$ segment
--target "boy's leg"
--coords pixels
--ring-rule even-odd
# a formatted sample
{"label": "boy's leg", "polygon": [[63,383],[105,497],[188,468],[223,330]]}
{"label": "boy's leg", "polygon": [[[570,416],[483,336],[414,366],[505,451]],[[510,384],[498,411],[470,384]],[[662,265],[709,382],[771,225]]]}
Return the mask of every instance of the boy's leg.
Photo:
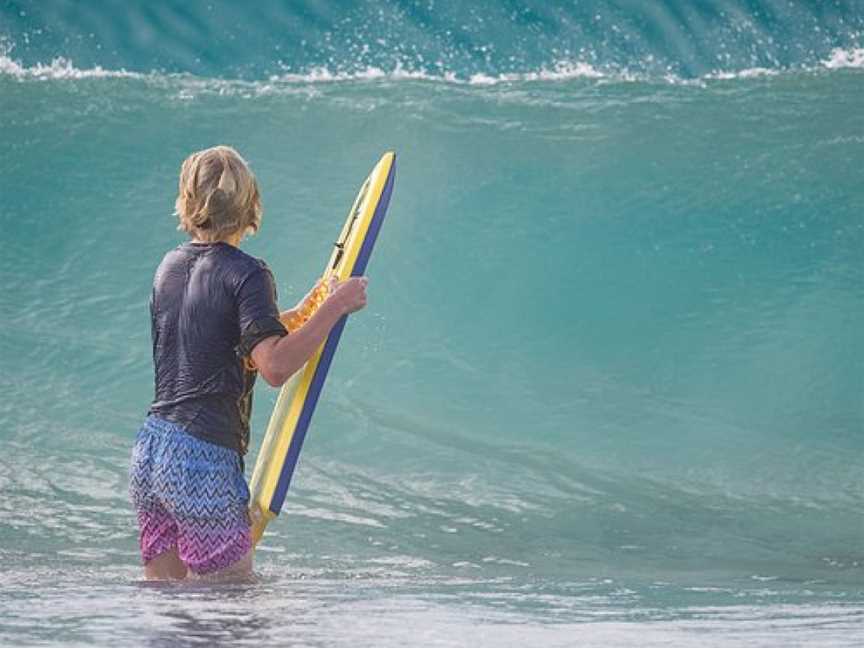
{"label": "boy's leg", "polygon": [[187,568],[179,558],[177,545],[178,539],[178,529],[177,525],[166,511],[157,505],[151,504],[147,510],[139,510],[138,514],[139,532],[139,540],[144,568],[144,575],[146,579],[162,580],[173,579],[182,579],[186,577]]}
{"label": "boy's leg", "polygon": [[252,559],[253,549],[250,529],[245,510],[229,509],[220,511],[223,517],[217,520],[210,518],[187,519],[178,521],[180,529],[177,546],[179,558],[188,569],[188,576],[196,578],[237,579],[248,577],[252,570]]}
{"label": "boy's leg", "polygon": [[233,578],[248,576],[252,567],[252,544],[248,513],[249,491],[243,475],[242,460],[236,451],[198,439],[180,430],[170,438],[172,461],[167,471],[162,498],[177,528],[176,543],[177,555],[192,576],[216,574],[227,575]]}
{"label": "boy's leg", "polygon": [[219,461],[201,461],[196,465],[194,486],[189,486],[182,496],[176,498],[178,503],[182,501],[183,514],[175,517],[178,527],[177,544],[178,556],[188,569],[190,577],[204,577],[218,580],[247,578],[251,574],[253,549],[248,511],[249,491],[242,474],[236,465],[220,465]]}
{"label": "boy's leg", "polygon": [[179,558],[176,545],[167,551],[156,556],[144,564],[144,570],[145,578],[149,580],[165,580],[174,579],[178,580],[186,578],[188,571],[186,566]]}
{"label": "boy's leg", "polygon": [[190,570],[188,572],[188,578],[203,581],[226,582],[249,580],[252,575],[253,569],[253,560],[254,548],[250,548],[240,559],[224,568],[214,571],[202,574],[198,574]]}
{"label": "boy's leg", "polygon": [[135,508],[139,531],[139,544],[144,565],[144,575],[146,579],[161,580],[185,578],[187,570],[185,565],[180,561],[177,550],[178,529],[176,523],[160,501],[158,490],[160,483],[158,476],[160,471],[155,458],[159,456],[162,441],[151,420],[147,419],[139,432],[132,454],[130,466],[129,494]]}

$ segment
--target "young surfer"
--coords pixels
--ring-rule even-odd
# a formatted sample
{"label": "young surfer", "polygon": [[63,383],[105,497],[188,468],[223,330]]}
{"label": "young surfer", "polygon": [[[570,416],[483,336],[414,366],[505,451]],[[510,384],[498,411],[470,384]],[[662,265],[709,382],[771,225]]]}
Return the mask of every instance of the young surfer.
{"label": "young surfer", "polygon": [[145,577],[153,579],[208,578],[242,578],[252,571],[252,546],[247,511],[249,492],[243,474],[243,458],[248,446],[253,383],[258,372],[271,386],[280,386],[309,359],[341,317],[366,306],[366,278],[359,277],[329,284],[325,302],[303,326],[289,335],[284,325],[312,298],[315,288],[292,310],[278,312],[274,280],[266,264],[238,249],[243,237],[259,230],[262,212],[257,183],[246,162],[231,147],[219,146],[189,155],[181,167],[176,208],[180,229],[190,234],[190,240],[167,253],[155,273],[150,305],[156,395],[134,445],[130,470],[130,495],[136,509]]}

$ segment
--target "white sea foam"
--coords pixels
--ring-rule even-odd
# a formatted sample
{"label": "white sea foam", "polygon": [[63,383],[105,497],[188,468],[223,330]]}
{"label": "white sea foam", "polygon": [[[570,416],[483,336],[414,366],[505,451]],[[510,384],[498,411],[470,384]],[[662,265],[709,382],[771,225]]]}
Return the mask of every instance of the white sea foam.
{"label": "white sea foam", "polygon": [[830,69],[834,69],[853,68],[860,69],[864,68],[864,48],[858,48],[846,49],[836,48],[831,51],[830,57],[822,62],[823,67]]}
{"label": "white sea foam", "polygon": [[[636,78],[619,73],[612,75],[603,72],[586,63],[558,62],[552,66],[535,71],[511,72],[492,75],[481,73],[460,77],[456,73],[444,70],[436,73],[413,69],[397,64],[391,71],[370,65],[361,70],[345,71],[334,71],[324,67],[317,67],[304,72],[287,71],[281,74],[271,75],[266,84],[323,84],[343,82],[358,82],[383,80],[394,81],[414,80],[464,85],[487,86],[523,82],[562,81],[577,79],[626,78],[630,80]],[[225,85],[237,84],[243,87],[260,82],[224,79],[205,79],[186,74],[145,73],[128,71],[124,69],[112,70],[97,66],[90,68],[78,68],[68,59],[61,57],[55,58],[48,64],[39,63],[27,67],[9,56],[8,52],[0,54],[0,73],[22,79],[52,80],[106,78],[156,79],[170,77],[191,82],[196,85],[212,82],[224,89]]]}
{"label": "white sea foam", "polygon": [[274,83],[328,83],[359,80],[375,80],[389,77],[385,71],[377,67],[369,66],[363,70],[354,72],[334,72],[325,67],[316,67],[305,73],[287,72],[280,75],[272,75],[269,80]]}
{"label": "white sea foam", "polygon": [[[541,81],[563,81],[575,79],[597,79],[606,78],[611,75],[600,71],[589,64],[580,62],[570,62],[563,61],[555,63],[551,68],[542,68],[538,71],[504,73],[496,75],[489,75],[481,73],[475,74],[468,78],[468,83],[472,85],[494,85],[504,83]],[[626,80],[623,73],[615,73],[614,77]]]}
{"label": "white sea foam", "polygon": [[270,82],[299,83],[323,83],[351,81],[398,80],[415,80],[469,85],[486,86],[510,83],[538,81],[560,81],[580,78],[595,79],[604,78],[609,76],[586,63],[558,62],[552,66],[535,71],[501,73],[493,75],[477,73],[462,78],[453,72],[443,70],[437,73],[411,69],[399,64],[389,71],[373,66],[368,66],[364,69],[350,72],[334,72],[324,67],[314,68],[304,73],[288,72],[270,77]]}
{"label": "white sea foam", "polygon": [[274,83],[288,83],[307,84],[355,81],[396,80],[416,80],[461,83],[467,83],[467,80],[459,80],[454,73],[446,72],[435,74],[420,70],[413,70],[397,64],[390,72],[375,66],[368,66],[361,70],[349,71],[332,71],[325,67],[317,67],[303,73],[288,71],[279,75],[273,75],[268,79]]}
{"label": "white sea foam", "polygon": [[130,72],[123,69],[117,70],[107,70],[99,66],[87,69],[76,68],[70,60],[60,57],[54,59],[48,64],[39,63],[28,67],[13,59],[6,54],[1,54],[0,59],[0,74],[10,75],[19,78],[26,78],[46,80],[53,79],[118,78],[141,78],[147,76],[140,73]]}
{"label": "white sea foam", "polygon": [[[638,81],[667,83],[673,85],[702,85],[706,82],[773,77],[796,70],[759,67],[731,71],[717,70],[695,78],[686,78],[670,73],[660,77],[618,69],[604,70],[584,62],[559,61],[549,66],[534,70],[493,74],[479,72],[468,75],[460,75],[443,69],[435,72],[413,69],[397,63],[390,71],[374,65],[351,71],[332,70],[326,67],[316,67],[304,72],[287,71],[259,81],[197,77],[187,73],[134,72],[123,69],[112,70],[101,67],[79,68],[69,59],[58,57],[46,64],[40,62],[28,67],[10,56],[11,49],[0,44],[0,74],[22,79],[41,80],[65,80],[119,78],[158,81],[171,78],[193,92],[211,90],[224,93],[236,90],[246,94],[267,94],[285,85],[311,85],[347,82],[400,81],[419,81],[474,86],[492,86],[531,82],[561,82],[580,79],[628,82]],[[837,48],[816,67],[799,68],[798,71],[834,70],[847,68],[864,69],[864,48],[841,49]]]}
{"label": "white sea foam", "polygon": [[737,71],[717,71],[706,74],[701,78],[707,80],[725,80],[746,79],[776,76],[782,72],[780,70],[761,67],[756,67]]}

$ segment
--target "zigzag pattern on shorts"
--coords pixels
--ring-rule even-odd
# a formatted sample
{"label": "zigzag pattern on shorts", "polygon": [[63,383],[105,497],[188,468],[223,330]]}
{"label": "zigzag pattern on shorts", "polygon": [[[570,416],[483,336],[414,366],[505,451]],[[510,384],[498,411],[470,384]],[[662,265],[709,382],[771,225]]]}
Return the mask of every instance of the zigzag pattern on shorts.
{"label": "zigzag pattern on shorts", "polygon": [[142,557],[146,562],[176,545],[181,560],[193,571],[201,574],[223,569],[244,556],[251,546],[247,513],[249,490],[243,477],[239,455],[232,450],[197,439],[178,426],[151,416],[139,432],[133,452],[130,470],[130,496],[137,510]]}

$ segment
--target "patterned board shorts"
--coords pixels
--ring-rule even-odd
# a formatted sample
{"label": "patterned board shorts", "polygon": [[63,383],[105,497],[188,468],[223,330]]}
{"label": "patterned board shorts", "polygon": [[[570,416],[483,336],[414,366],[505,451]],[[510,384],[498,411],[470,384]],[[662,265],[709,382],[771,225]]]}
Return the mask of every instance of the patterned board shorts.
{"label": "patterned board shorts", "polygon": [[201,440],[187,433],[182,427],[151,415],[139,430],[132,454],[130,470],[130,497],[137,511],[141,554],[145,563],[175,547],[181,560],[195,574],[205,574],[224,569],[244,556],[252,546],[248,514],[249,490],[244,478],[240,456],[233,450]]}

